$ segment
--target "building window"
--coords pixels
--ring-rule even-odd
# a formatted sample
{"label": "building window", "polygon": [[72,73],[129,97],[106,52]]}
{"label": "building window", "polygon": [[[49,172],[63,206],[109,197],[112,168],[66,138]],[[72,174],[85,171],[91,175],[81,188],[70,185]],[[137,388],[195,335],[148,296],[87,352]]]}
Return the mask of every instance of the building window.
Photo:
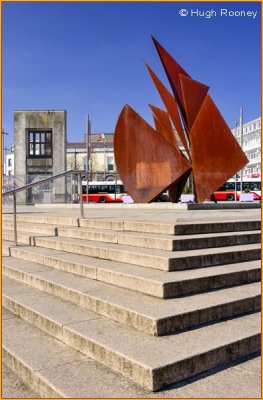
{"label": "building window", "polygon": [[11,167],[12,165],[12,161],[9,157],[8,162],[8,167]]}
{"label": "building window", "polygon": [[49,131],[34,131],[30,130],[29,132],[28,130],[28,157],[31,158],[51,158],[52,156],[52,133],[49,129]]}
{"label": "building window", "polygon": [[84,158],[83,156],[82,163],[82,169],[85,169],[83,170],[88,171],[87,164],[87,156],[85,156]]}
{"label": "building window", "polygon": [[107,158],[107,163],[108,171],[113,171],[114,169],[114,164],[113,157],[109,156]]}

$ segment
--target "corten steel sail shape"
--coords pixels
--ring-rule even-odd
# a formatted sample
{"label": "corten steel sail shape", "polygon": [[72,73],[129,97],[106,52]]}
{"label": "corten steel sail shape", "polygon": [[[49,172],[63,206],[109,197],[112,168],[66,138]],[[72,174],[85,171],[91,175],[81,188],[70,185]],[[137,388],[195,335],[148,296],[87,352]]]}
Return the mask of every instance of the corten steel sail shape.
{"label": "corten steel sail shape", "polygon": [[[170,120],[168,112],[165,111],[155,106],[149,105],[153,113],[155,123],[156,131],[166,140],[173,146],[178,150],[181,157],[186,158],[180,150]],[[173,203],[178,202],[183,189],[190,174],[191,170],[189,170],[177,181],[171,185],[170,185],[168,189],[170,198]],[[190,169],[190,162],[189,167]]]}
{"label": "corten steel sail shape", "polygon": [[190,155],[189,152],[189,146],[186,140],[181,121],[177,107],[175,99],[159,79],[149,66],[146,64],[147,69],[151,77],[160,96],[163,102],[165,107],[169,114],[175,128],[181,141],[184,148],[188,155]]}
{"label": "corten steel sail shape", "polygon": [[206,97],[209,87],[195,80],[184,75],[179,75],[181,84],[185,114],[186,114],[186,121],[188,129],[190,130],[194,122],[203,103]]}
{"label": "corten steel sail shape", "polygon": [[187,153],[191,153],[192,164],[189,163],[172,140],[168,143],[172,136],[166,113],[162,114],[155,110],[154,114],[157,130],[152,128],[128,106],[124,107],[117,123],[115,134],[114,145],[116,162],[122,179],[129,192],[136,202],[150,202],[169,187],[174,202],[178,200],[189,175],[192,169],[195,186],[195,200],[201,203],[238,171],[246,165],[248,160],[211,98],[207,95],[208,87],[192,79],[155,39],[154,41],[173,90],[175,99],[150,68],[146,65],[149,72],[167,110],[180,139]]}
{"label": "corten steel sail shape", "polygon": [[176,140],[176,137],[171,124],[168,112],[157,107],[149,104],[150,109],[152,110],[155,124],[156,131],[169,143],[179,150],[179,146]]}
{"label": "corten steel sail shape", "polygon": [[114,141],[114,148],[115,160],[122,180],[128,192],[136,202],[149,202],[153,200],[189,170],[189,164],[179,154],[177,149],[172,146],[160,135],[130,107],[126,105],[119,116],[115,130]]}
{"label": "corten steel sail shape", "polygon": [[190,132],[190,138],[192,161],[196,200],[198,202],[202,202],[208,197],[237,172],[247,164],[248,160],[210,96],[207,95]]}
{"label": "corten steel sail shape", "polygon": [[[190,137],[190,151],[192,156],[192,163],[195,186],[196,201],[200,202],[204,200],[214,191],[230,178],[248,162],[247,158],[214,104],[205,111],[204,104],[208,104],[212,100],[207,95],[208,87],[196,81],[192,80],[188,74],[182,68],[166,51],[154,38],[153,40],[176,98]],[[213,122],[210,134],[214,136],[213,144],[210,143],[211,136],[208,136],[207,127],[204,123],[199,134],[208,140],[200,143],[198,135],[193,135],[191,127],[195,125],[196,118],[199,118],[199,124],[203,116],[212,119]],[[237,151],[232,164],[229,159],[224,153],[224,145],[228,144],[231,151]],[[216,167],[211,166],[203,174],[203,178],[201,171],[204,172],[204,165],[214,160],[215,155],[211,149],[212,146],[217,147],[214,152],[217,153]],[[210,177],[206,176],[210,171]],[[222,128],[224,133],[220,132]],[[210,179],[213,174],[214,178]],[[196,158],[194,163],[193,158]],[[205,158],[208,153],[209,155]]]}
{"label": "corten steel sail shape", "polygon": [[174,59],[160,44],[153,36],[152,39],[158,53],[164,69],[172,89],[174,95],[177,102],[183,118],[186,123],[186,118],[183,101],[183,97],[179,75],[184,75],[190,77],[190,76]]}

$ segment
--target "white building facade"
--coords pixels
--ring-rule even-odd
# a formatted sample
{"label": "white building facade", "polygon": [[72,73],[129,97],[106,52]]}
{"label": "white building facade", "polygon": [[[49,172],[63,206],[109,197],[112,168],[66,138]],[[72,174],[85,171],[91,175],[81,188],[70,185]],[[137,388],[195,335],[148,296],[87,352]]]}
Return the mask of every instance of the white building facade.
{"label": "white building facade", "polygon": [[[257,118],[244,124],[243,123],[242,148],[246,155],[249,161],[249,163],[244,167],[243,172],[243,176],[248,178],[255,177],[261,177],[261,117]],[[241,146],[240,126],[236,128],[236,129],[231,130]]]}
{"label": "white building facade", "polygon": [[12,145],[10,151],[8,151],[5,155],[4,173],[4,175],[10,176],[14,176],[14,145]]}

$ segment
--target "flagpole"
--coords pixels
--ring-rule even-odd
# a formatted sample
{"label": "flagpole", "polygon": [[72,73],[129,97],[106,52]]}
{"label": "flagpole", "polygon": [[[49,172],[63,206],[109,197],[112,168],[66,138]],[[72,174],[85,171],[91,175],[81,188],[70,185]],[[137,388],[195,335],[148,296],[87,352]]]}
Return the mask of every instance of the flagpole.
{"label": "flagpole", "polygon": [[88,198],[89,192],[89,173],[90,155],[90,143],[91,127],[91,123],[89,119],[89,114],[87,114],[86,121],[86,143],[87,161],[86,165],[87,177],[87,184],[86,188],[87,198],[87,202],[89,202]]}
{"label": "flagpole", "polygon": [[[240,144],[242,151],[243,149],[243,107],[241,107],[240,110]],[[243,168],[241,168],[240,175],[240,195],[242,195],[243,189]]]}

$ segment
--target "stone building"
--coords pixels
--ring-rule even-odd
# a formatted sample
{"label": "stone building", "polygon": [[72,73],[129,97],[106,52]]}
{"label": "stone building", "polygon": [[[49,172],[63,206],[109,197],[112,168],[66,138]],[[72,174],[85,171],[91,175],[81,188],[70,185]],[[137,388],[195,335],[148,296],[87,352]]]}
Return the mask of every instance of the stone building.
{"label": "stone building", "polygon": [[[17,186],[33,182],[45,177],[61,173],[66,170],[66,156],[67,124],[66,122],[67,114],[65,110],[48,110],[42,111],[14,111],[14,165],[15,163],[14,176],[15,182]],[[65,178],[61,178],[50,184],[46,184],[46,189],[41,189],[46,191],[46,195],[52,196],[52,201],[56,202],[65,201],[66,187],[65,182]],[[23,192],[19,193],[20,201],[30,203],[33,195],[37,197],[39,189],[36,187],[28,190],[26,194]]]}
{"label": "stone building", "polygon": [[[95,133],[90,135],[90,149],[89,172],[90,180],[115,180],[116,168],[114,158],[114,152],[113,145],[114,133]],[[87,170],[87,147],[86,136],[85,134],[83,142],[67,142],[67,169],[82,169]]]}

